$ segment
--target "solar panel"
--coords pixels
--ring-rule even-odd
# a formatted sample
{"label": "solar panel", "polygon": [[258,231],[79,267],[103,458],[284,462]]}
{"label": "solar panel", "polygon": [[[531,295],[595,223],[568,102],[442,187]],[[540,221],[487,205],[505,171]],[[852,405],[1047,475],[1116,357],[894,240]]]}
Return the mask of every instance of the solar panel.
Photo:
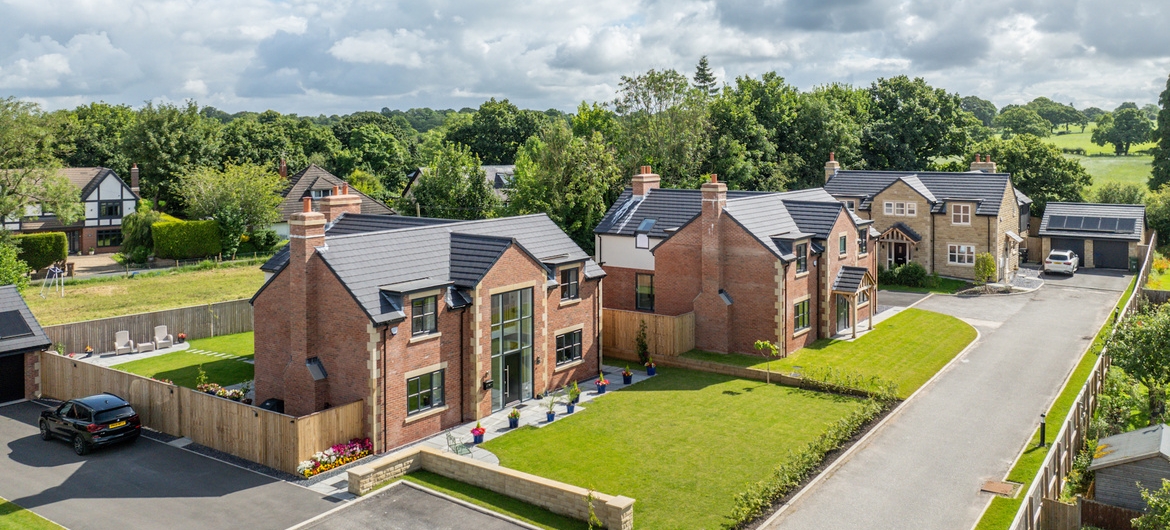
{"label": "solar panel", "polygon": [[1067,218],[1064,227],[1065,229],[1074,230],[1080,229],[1081,225],[1083,221],[1083,217],[1077,216],[1071,216]]}
{"label": "solar panel", "polygon": [[1114,231],[1117,229],[1118,219],[1116,218],[1102,218],[1099,228],[1102,231]]}
{"label": "solar panel", "polygon": [[1097,231],[1101,220],[1101,218],[1097,217],[1085,217],[1082,223],[1081,228],[1083,230]]}
{"label": "solar panel", "polygon": [[1066,220],[1066,216],[1052,215],[1049,220],[1048,228],[1055,229],[1065,228],[1064,227]]}
{"label": "solar panel", "polygon": [[32,335],[32,331],[23,317],[18,310],[0,312],[0,339],[5,339],[23,336]]}
{"label": "solar panel", "polygon": [[1121,232],[1132,232],[1135,227],[1135,219],[1118,219],[1117,230]]}

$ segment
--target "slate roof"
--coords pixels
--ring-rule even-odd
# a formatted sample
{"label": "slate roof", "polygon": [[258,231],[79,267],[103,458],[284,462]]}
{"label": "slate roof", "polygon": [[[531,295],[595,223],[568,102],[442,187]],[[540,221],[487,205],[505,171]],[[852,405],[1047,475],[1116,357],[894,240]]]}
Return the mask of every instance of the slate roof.
{"label": "slate roof", "polygon": [[1098,441],[1097,455],[1088,469],[1094,471],[1098,469],[1110,467],[1157,456],[1170,460],[1170,427],[1165,424],[1157,425],[1104,438]]}
{"label": "slate roof", "polygon": [[[1129,205],[1113,204],[1048,202],[1045,207],[1045,212],[1038,232],[1039,236],[1141,241],[1144,231],[1145,205]],[[1062,228],[1058,229],[1049,227],[1054,216],[1093,218],[1133,219],[1133,230],[1121,231],[1068,229]]]}
{"label": "slate roof", "polygon": [[[337,276],[375,323],[382,323],[402,318],[400,300],[396,304],[393,292],[401,292],[406,282],[427,282],[434,286],[452,284],[456,287],[469,287],[482,277],[507,246],[516,245],[550,270],[555,265],[584,261],[586,278],[601,278],[605,272],[545,214],[532,215],[484,220],[451,222],[442,219],[430,224],[340,235],[326,234],[325,245],[317,249],[317,253]],[[283,263],[265,263],[266,269],[279,273],[287,263],[286,253]],[[466,294],[448,291],[448,304],[457,303],[460,298],[466,301]]]}
{"label": "slate roof", "polygon": [[11,311],[18,311],[31,333],[26,335],[0,339],[0,356],[4,356],[20,354],[47,349],[52,344],[20,295],[18,289],[12,285],[0,286],[0,313]]}
{"label": "slate roof", "polygon": [[915,172],[893,171],[840,170],[823,186],[826,191],[836,197],[859,197],[863,200],[856,208],[863,210],[871,209],[874,196],[900,179],[927,198],[933,213],[944,213],[946,201],[969,201],[977,203],[976,215],[998,215],[1005,189],[1010,183],[1010,175],[1005,173],[963,172]]}
{"label": "slate roof", "polygon": [[[666,238],[672,229],[679,228],[701,213],[701,190],[689,189],[656,188],[650,190],[642,199],[634,196],[631,188],[626,188],[610,208],[596,228],[594,233],[603,234],[633,236],[640,223],[646,219],[655,219],[656,223],[649,233],[650,238]],[[820,188],[785,192],[760,192],[731,190],[727,192],[728,205],[735,200],[757,197],[776,195],[795,200],[828,201],[837,202]]]}
{"label": "slate roof", "polygon": [[909,237],[915,242],[920,242],[922,239],[921,235],[904,223],[899,221],[893,224],[887,231],[891,229],[897,229]]}
{"label": "slate roof", "polygon": [[837,292],[844,292],[855,293],[859,291],[868,269],[862,267],[846,266],[842,266],[838,271],[831,290]]}
{"label": "slate roof", "polygon": [[[313,163],[303,170],[289,177],[288,184],[281,194],[284,199],[280,206],[281,215],[283,220],[287,221],[290,216],[302,210],[302,198],[310,195],[310,190],[317,189],[330,189],[334,186],[341,186],[346,182]],[[351,188],[350,193],[362,197],[361,213],[386,215],[393,214],[393,210],[384,204],[362,193],[355,189]]]}
{"label": "slate roof", "polygon": [[[447,219],[426,218],[395,215],[379,215],[343,213],[331,223],[326,226],[326,236],[336,236],[367,232],[452,223],[458,221]],[[264,271],[272,273],[276,272],[286,264],[289,258],[289,248],[287,243],[259,268]]]}

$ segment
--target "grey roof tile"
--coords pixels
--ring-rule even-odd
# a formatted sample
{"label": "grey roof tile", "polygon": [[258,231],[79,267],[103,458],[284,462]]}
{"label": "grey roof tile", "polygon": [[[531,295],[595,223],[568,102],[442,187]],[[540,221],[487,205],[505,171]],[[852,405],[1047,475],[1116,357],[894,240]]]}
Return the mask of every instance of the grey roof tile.
{"label": "grey roof tile", "polygon": [[868,271],[865,267],[843,266],[839,269],[832,286],[832,291],[856,293],[860,289],[865,276]]}
{"label": "grey roof tile", "polygon": [[450,233],[450,267],[449,276],[456,286],[463,287],[474,287],[490,269],[503,253],[514,242],[511,238],[459,233]]}
{"label": "grey roof tile", "polygon": [[[1048,202],[1045,207],[1045,212],[1038,232],[1039,236],[1140,241],[1144,232],[1145,216],[1145,205],[1131,205],[1113,204]],[[1054,216],[1112,218],[1133,220],[1133,229],[1128,231],[1086,230],[1057,228],[1050,228],[1050,222]]]}
{"label": "grey roof tile", "polygon": [[[301,211],[303,207],[302,202],[303,197],[310,196],[310,189],[330,189],[334,186],[342,186],[345,181],[314,164],[312,164],[299,172],[289,177],[288,184],[281,193],[284,198],[280,206],[282,219],[287,221],[291,215]],[[393,210],[384,204],[352,188],[349,193],[358,195],[362,199],[361,210],[362,214],[385,215],[394,214]]]}
{"label": "grey roof tile", "polygon": [[[861,197],[862,201],[858,208],[864,210],[871,209],[873,197],[899,179],[904,180],[930,200],[932,212],[943,212],[947,201],[961,200],[977,202],[976,215],[998,215],[999,210],[1006,187],[1010,184],[1010,175],[1003,173],[964,172],[960,173],[943,172],[866,171],[862,170],[839,170],[825,185],[825,190],[836,197]],[[919,189],[913,180],[918,181],[925,190]]]}
{"label": "grey roof tile", "polygon": [[915,242],[920,242],[922,239],[921,235],[903,222],[899,221],[891,225],[887,230],[897,229],[909,237]]}
{"label": "grey roof tile", "polygon": [[12,355],[46,349],[52,344],[47,337],[35,317],[31,312],[15,286],[11,285],[0,286],[0,312],[18,311],[32,334],[2,339],[0,339],[0,356]]}

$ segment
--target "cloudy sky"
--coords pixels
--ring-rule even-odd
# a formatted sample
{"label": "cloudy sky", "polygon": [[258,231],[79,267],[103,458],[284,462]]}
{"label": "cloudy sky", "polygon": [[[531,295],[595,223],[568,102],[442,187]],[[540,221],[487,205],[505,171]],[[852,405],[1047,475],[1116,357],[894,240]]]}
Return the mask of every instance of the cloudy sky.
{"label": "cloudy sky", "polygon": [[428,106],[436,108],[475,106],[488,97],[508,98],[522,107],[572,110],[579,101],[611,100],[620,77],[655,68],[675,68],[691,75],[700,55],[707,55],[721,81],[775,70],[801,89],[835,81],[866,85],[879,77],[908,74],[963,95],[976,94],[1000,105],[1024,102],[1041,95],[1077,105],[1111,109],[1122,101],[1154,102],[1170,74],[1170,2],[1163,0],[733,0],[700,1],[562,0],[481,1],[237,0],[0,0],[0,97],[13,95],[57,109],[99,100],[137,105],[146,100],[177,101],[189,98],[229,111],[269,109],[306,114]]}

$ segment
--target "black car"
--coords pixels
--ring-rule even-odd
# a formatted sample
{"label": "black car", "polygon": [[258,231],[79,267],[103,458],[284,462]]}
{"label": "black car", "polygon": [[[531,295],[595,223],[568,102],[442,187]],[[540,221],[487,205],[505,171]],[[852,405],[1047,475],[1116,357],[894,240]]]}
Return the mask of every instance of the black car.
{"label": "black car", "polygon": [[42,411],[39,423],[41,439],[48,441],[55,437],[71,442],[74,450],[78,455],[84,455],[94,448],[124,441],[131,442],[137,439],[141,432],[140,418],[128,402],[113,394],[106,393],[67,401],[55,409]]}

